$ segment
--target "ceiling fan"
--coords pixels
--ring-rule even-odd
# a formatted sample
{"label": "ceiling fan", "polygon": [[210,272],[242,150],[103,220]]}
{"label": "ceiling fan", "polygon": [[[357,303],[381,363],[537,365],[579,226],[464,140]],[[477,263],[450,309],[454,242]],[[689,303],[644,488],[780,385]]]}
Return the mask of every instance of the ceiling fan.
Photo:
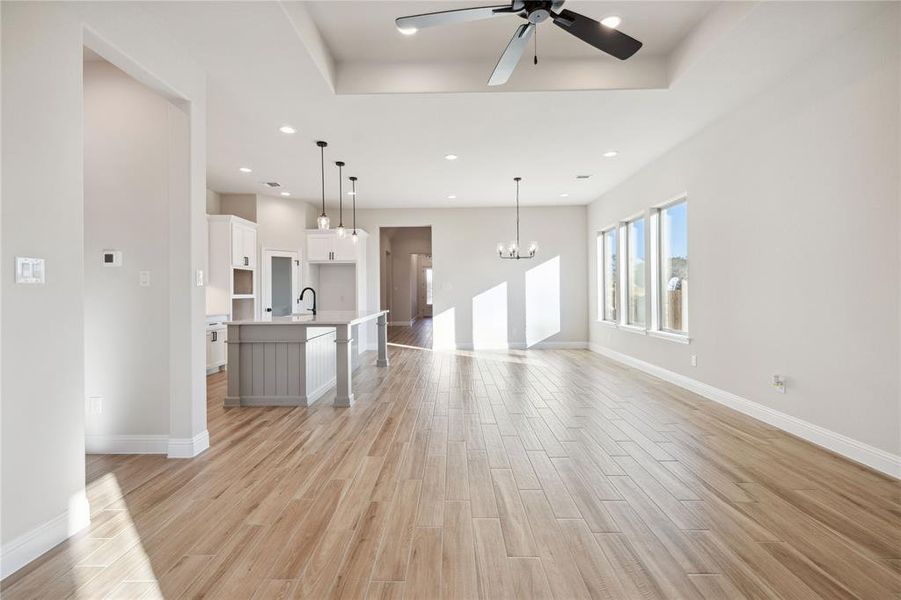
{"label": "ceiling fan", "polygon": [[422,28],[480,20],[509,15],[518,16],[528,21],[518,27],[499,60],[488,82],[490,86],[502,85],[507,82],[536,29],[537,25],[549,19],[560,28],[596,48],[621,60],[628,59],[641,48],[642,43],[628,35],[575,12],[561,8],[565,0],[512,0],[512,4],[450,10],[396,18],[396,26],[402,33],[411,34]]}

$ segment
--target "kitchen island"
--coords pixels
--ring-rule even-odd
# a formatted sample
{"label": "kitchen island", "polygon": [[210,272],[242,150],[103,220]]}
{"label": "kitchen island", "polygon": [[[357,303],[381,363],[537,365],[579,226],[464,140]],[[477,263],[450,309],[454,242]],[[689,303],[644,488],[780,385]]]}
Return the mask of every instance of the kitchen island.
{"label": "kitchen island", "polygon": [[288,316],[228,322],[228,384],[225,406],[307,406],[336,386],[335,406],[352,406],[354,399],[352,383],[354,342],[352,333],[359,324],[377,319],[378,339],[377,367],[388,367],[387,340],[387,310],[371,311],[321,311],[316,314],[296,314]]}

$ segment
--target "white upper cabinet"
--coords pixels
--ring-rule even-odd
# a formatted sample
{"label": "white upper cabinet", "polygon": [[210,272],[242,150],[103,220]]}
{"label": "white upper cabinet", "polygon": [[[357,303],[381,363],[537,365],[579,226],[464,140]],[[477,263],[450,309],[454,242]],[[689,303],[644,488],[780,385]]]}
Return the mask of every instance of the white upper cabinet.
{"label": "white upper cabinet", "polygon": [[317,232],[308,231],[306,236],[307,242],[307,260],[312,263],[326,262],[330,262],[333,249],[333,241],[334,235],[327,232]]}
{"label": "white upper cabinet", "polygon": [[232,264],[234,267],[255,268],[256,262],[256,230],[237,223],[232,223]]}
{"label": "white upper cabinet", "polygon": [[359,261],[361,255],[365,250],[365,242],[366,232],[358,229],[359,242],[355,245],[349,232],[343,239],[338,237],[337,233],[333,230],[326,231],[312,230],[307,230],[307,262],[312,263],[355,263]]}
{"label": "white upper cabinet", "polygon": [[363,251],[357,247],[359,247],[359,242],[355,245],[349,232],[344,238],[339,238],[336,234],[334,237],[333,260],[340,261],[356,261],[358,256],[358,250]]}

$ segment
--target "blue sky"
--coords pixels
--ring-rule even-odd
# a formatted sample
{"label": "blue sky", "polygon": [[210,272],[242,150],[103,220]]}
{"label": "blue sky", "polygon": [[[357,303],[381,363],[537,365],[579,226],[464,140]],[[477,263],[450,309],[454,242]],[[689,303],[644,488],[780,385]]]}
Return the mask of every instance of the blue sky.
{"label": "blue sky", "polygon": [[671,226],[670,233],[672,244],[672,255],[676,257],[687,257],[687,203],[682,203],[671,207],[665,211]]}

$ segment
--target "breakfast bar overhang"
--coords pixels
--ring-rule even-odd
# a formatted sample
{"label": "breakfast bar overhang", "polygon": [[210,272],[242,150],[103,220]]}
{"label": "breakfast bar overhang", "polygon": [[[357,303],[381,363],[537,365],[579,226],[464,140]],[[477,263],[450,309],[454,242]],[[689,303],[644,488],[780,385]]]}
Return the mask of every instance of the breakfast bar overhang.
{"label": "breakfast bar overhang", "polygon": [[371,311],[321,311],[317,314],[301,314],[252,320],[233,321],[228,323],[228,386],[225,402],[226,406],[307,406],[326,393],[334,386],[337,390],[333,406],[350,407],[354,400],[352,383],[354,342],[353,335],[356,326],[371,320],[377,320],[377,367],[388,367],[387,340],[387,310]]}

